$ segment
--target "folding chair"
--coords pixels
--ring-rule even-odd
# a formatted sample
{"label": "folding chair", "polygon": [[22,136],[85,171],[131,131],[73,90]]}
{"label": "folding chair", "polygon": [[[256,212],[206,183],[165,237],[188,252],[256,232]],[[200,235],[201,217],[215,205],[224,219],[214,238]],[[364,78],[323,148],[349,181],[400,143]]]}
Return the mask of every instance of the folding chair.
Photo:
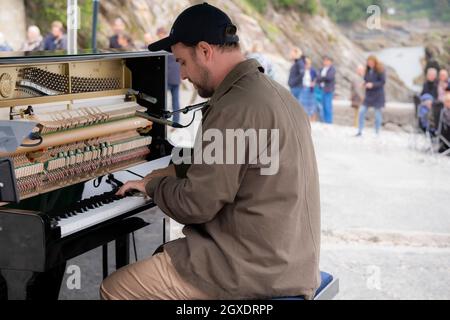
{"label": "folding chair", "polygon": [[440,113],[439,120],[439,122],[436,137],[437,135],[437,141],[439,145],[440,148],[441,146],[441,141],[447,148],[448,149],[441,153],[443,155],[449,155],[450,153],[450,142],[448,138],[443,133],[444,118],[443,115],[445,109],[442,109]]}
{"label": "folding chair", "polygon": [[413,99],[415,110],[415,116],[417,120],[418,117],[418,110],[419,106],[421,103],[420,95],[418,94],[414,94]]}

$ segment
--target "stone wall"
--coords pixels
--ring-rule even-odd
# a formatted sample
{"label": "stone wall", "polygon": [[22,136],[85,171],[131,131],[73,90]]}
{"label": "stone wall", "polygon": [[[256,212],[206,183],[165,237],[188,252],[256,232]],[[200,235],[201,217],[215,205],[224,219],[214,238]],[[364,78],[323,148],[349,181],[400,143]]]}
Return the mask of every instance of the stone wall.
{"label": "stone wall", "polygon": [[19,49],[25,39],[26,35],[26,21],[24,5],[24,0],[1,0],[0,21],[0,31],[4,36],[6,40],[15,50]]}

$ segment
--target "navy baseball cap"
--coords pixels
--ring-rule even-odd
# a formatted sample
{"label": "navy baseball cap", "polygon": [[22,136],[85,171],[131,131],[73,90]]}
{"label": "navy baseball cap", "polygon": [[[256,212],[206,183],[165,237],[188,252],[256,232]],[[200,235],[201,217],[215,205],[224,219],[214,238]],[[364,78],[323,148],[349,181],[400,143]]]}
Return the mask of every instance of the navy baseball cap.
{"label": "navy baseball cap", "polygon": [[239,43],[239,38],[236,34],[237,29],[228,16],[221,10],[205,2],[205,3],[190,7],[181,13],[175,21],[171,29],[169,36],[151,44],[147,47],[151,51],[166,51],[171,52],[171,46],[180,42],[185,44],[194,46],[200,42],[204,41],[212,45],[221,45],[235,43]]}

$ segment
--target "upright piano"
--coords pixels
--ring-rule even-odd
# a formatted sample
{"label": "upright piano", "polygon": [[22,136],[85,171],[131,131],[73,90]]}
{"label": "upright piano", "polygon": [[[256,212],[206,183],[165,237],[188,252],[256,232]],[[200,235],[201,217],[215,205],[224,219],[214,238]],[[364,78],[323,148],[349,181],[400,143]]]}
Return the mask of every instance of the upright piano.
{"label": "upright piano", "polygon": [[[129,249],[129,234],[147,225],[146,221],[134,216],[155,205],[141,194],[131,193],[124,197],[115,196],[116,191],[124,181],[117,177],[126,172],[137,179],[151,169],[151,164],[169,156],[171,151],[164,126],[136,116],[136,111],[158,113],[166,109],[166,81],[167,55],[147,52],[118,52],[69,55],[45,54],[0,57],[0,120],[33,122],[37,124],[22,145],[14,151],[0,153],[0,157],[12,162],[19,199],[18,203],[0,203],[0,299],[57,299],[67,260],[112,241],[116,240],[116,262],[118,268],[128,263]],[[9,128],[0,126],[0,132]]]}

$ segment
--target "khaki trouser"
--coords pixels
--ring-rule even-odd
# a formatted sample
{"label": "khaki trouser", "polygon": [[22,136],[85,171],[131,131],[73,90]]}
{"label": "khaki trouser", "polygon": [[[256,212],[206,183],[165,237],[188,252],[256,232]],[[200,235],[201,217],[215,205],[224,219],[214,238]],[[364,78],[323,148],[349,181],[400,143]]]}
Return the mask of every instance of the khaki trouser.
{"label": "khaki trouser", "polygon": [[170,257],[166,252],[161,252],[149,258],[124,267],[120,269],[105,279],[102,283],[100,289],[101,298],[105,300],[205,300],[212,298],[182,279],[173,266]]}

